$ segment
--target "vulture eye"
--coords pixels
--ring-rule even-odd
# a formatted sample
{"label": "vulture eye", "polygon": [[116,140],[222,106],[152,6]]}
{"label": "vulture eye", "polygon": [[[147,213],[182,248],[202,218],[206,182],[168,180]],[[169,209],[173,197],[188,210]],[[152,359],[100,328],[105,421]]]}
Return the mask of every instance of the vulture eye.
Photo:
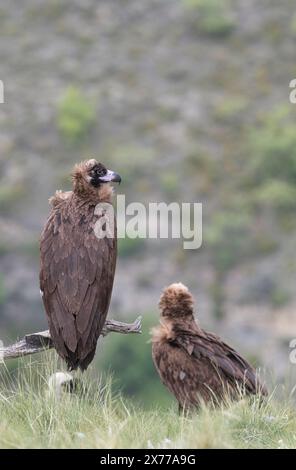
{"label": "vulture eye", "polygon": [[100,169],[96,170],[96,175],[100,177],[101,177],[105,176],[107,172],[106,169]]}

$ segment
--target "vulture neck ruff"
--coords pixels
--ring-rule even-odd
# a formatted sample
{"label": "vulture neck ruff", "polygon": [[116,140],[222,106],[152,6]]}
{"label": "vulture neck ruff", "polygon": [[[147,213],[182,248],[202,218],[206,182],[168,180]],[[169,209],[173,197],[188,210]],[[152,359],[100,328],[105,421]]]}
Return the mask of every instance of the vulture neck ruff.
{"label": "vulture neck ruff", "polygon": [[196,321],[193,315],[190,317],[176,319],[176,318],[161,317],[159,325],[151,329],[151,333],[152,337],[151,339],[152,343],[161,342],[174,342],[180,333],[180,332],[190,334],[194,333],[203,334],[201,329]]}
{"label": "vulture neck ruff", "polygon": [[49,200],[50,205],[54,208],[59,206],[60,204],[65,202],[72,197],[76,199],[79,205],[83,205],[88,203],[92,205],[95,205],[101,202],[111,203],[113,194],[113,187],[109,184],[103,184],[105,185],[99,188],[95,192],[87,193],[78,193],[74,191],[70,191],[64,192],[60,190],[56,191],[54,195]]}
{"label": "vulture neck ruff", "polygon": [[93,187],[89,185],[75,185],[73,192],[76,197],[87,202],[94,203],[105,202],[110,203],[114,192],[113,188],[110,183],[105,183],[97,188]]}

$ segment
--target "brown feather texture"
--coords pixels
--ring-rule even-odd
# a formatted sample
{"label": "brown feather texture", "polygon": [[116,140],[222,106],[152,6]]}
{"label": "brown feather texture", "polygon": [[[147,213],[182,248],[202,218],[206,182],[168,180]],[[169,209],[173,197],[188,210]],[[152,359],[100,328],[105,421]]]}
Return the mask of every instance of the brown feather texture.
{"label": "brown feather texture", "polygon": [[94,227],[100,215],[95,215],[95,207],[100,202],[110,202],[113,190],[109,182],[101,182],[101,176],[108,172],[103,165],[92,159],[75,166],[73,173],[73,191],[67,192],[57,191],[50,201],[52,208],[41,237],[40,246],[41,257],[40,284],[41,291],[50,331],[54,346],[59,355],[66,361],[69,369],[86,369],[94,356],[97,342],[105,322],[111,297],[116,263],[117,249],[116,230],[113,238],[103,238],[99,239],[95,236]]}
{"label": "brown feather texture", "polygon": [[161,296],[159,304],[161,314],[160,325],[152,330],[152,355],[154,363],[162,381],[178,401],[180,410],[188,410],[199,406],[203,403],[219,404],[227,398],[238,400],[241,396],[259,394],[263,396],[267,395],[267,390],[259,381],[255,369],[232,348],[217,336],[202,329],[194,318],[194,300],[187,287],[180,283],[174,283],[164,290]]}

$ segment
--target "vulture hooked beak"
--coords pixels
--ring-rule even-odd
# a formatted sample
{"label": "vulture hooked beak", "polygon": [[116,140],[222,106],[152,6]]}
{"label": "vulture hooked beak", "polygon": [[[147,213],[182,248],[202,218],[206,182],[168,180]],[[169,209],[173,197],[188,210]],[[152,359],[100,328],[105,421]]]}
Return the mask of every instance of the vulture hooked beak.
{"label": "vulture hooked beak", "polygon": [[100,182],[104,183],[111,182],[116,182],[120,184],[121,180],[121,176],[115,172],[111,171],[112,170],[107,170],[107,173],[99,178]]}

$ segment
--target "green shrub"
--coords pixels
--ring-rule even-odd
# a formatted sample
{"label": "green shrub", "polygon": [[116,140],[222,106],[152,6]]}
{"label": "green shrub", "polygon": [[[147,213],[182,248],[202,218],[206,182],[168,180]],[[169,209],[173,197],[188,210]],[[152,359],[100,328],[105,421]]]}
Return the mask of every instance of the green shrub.
{"label": "green shrub", "polygon": [[249,252],[250,248],[250,221],[247,214],[234,212],[229,210],[216,214],[210,224],[208,229],[205,234],[204,246],[208,247],[210,251],[213,264],[218,272],[223,272],[227,271],[242,260]]}
{"label": "green shrub", "polygon": [[296,126],[295,119],[288,108],[282,108],[277,110],[265,117],[259,126],[250,132],[250,136],[249,151],[251,156],[247,163],[250,184],[253,185],[261,183],[271,179],[283,180],[292,184],[296,183]]}
{"label": "green shrub", "polygon": [[196,27],[197,30],[207,35],[221,37],[228,36],[233,31],[235,24],[233,16],[231,12],[230,2],[226,0],[183,0],[185,7],[189,9],[191,12],[196,10],[197,14]]}
{"label": "green shrub", "polygon": [[94,125],[96,117],[94,105],[82,94],[80,90],[73,86],[70,86],[65,93],[58,105],[58,128],[61,134],[66,141],[71,144],[74,145],[85,139]]}
{"label": "green shrub", "polygon": [[269,207],[281,210],[294,210],[296,207],[296,187],[289,183],[281,180],[272,179],[265,182],[258,187],[260,188],[254,190],[253,195],[255,203],[265,207]]}

